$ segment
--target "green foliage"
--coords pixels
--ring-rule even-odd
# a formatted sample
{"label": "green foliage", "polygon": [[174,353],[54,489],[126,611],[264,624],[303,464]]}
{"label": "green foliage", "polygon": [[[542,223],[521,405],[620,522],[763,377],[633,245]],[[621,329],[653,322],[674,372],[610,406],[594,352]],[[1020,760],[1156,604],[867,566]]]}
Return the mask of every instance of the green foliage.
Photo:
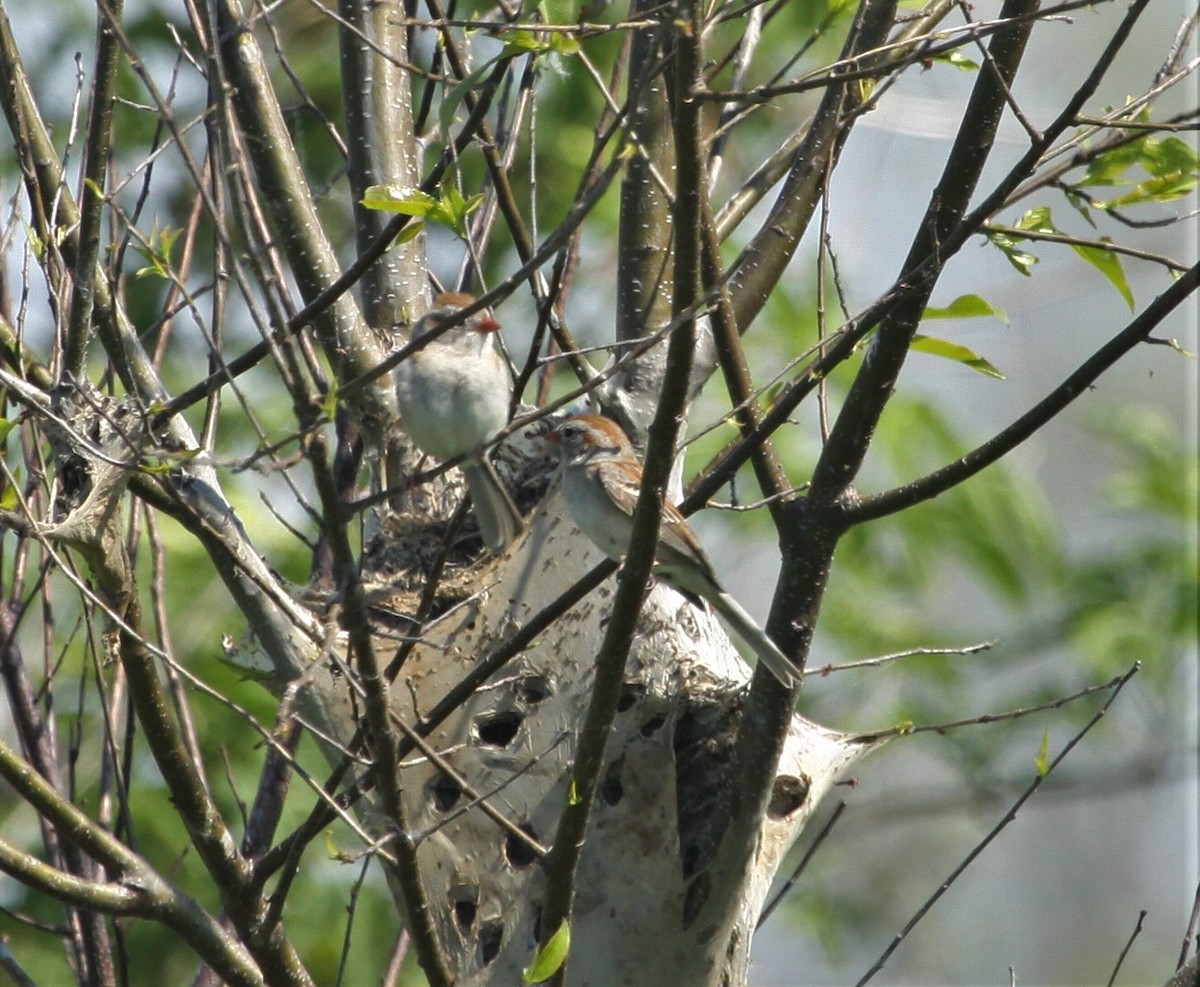
{"label": "green foliage", "polygon": [[[456,186],[449,184],[442,187],[437,198],[419,189],[387,185],[372,186],[367,189],[361,203],[368,208],[416,217],[446,226],[462,237],[466,237],[466,217],[482,203],[484,196],[481,192],[465,198]],[[407,234],[407,239],[415,235],[414,231]]]}
{"label": "green foliage", "polygon": [[1005,324],[1009,324],[1009,319],[1005,310],[989,302],[977,294],[967,294],[956,297],[947,307],[927,306],[922,316],[922,320],[943,319],[953,319],[987,317],[995,317]]}
{"label": "green foliage", "polygon": [[[1161,138],[1148,134],[1098,156],[1092,161],[1078,187],[1124,188],[1128,190],[1110,200],[1094,202],[1096,208],[1107,210],[1157,202],[1169,202],[1181,198],[1195,189],[1200,178],[1200,158],[1194,148],[1184,141],[1174,137]],[[1144,175],[1129,173],[1138,168]]]}
{"label": "green foliage", "polygon": [[1077,254],[1099,271],[1116,289],[1132,312],[1135,303],[1119,255],[1102,245],[1113,242],[1105,236],[1097,242],[1076,241],[1055,227],[1049,206],[1038,206],[1026,212],[1012,230],[995,230],[988,233],[988,240],[1003,252],[1012,265],[1024,275],[1029,275],[1031,266],[1037,262],[1038,258],[1021,247],[1030,238],[1021,236],[1019,231],[1052,235],[1067,242]]}
{"label": "green foliage", "polygon": [[[910,347],[912,351],[952,360],[993,378],[1004,379],[1004,375],[992,363],[964,345],[947,340],[922,334],[916,334]],[[958,297],[947,307],[928,306],[922,315],[922,320],[953,319],[995,317],[1007,324],[1008,318],[1005,311],[975,294],[967,294]]]}
{"label": "green foliage", "polygon": [[955,50],[944,54],[935,56],[931,61],[944,63],[964,71],[968,71],[973,72],[979,70],[979,64],[975,61],[967,56],[960,50]]}
{"label": "green foliage", "polygon": [[912,351],[949,359],[962,364],[987,376],[999,379],[1005,379],[1005,375],[986,359],[980,356],[968,347],[943,339],[916,334],[910,346]]}
{"label": "green foliage", "polygon": [[159,228],[156,222],[145,244],[136,243],[132,244],[134,251],[146,261],[146,266],[137,270],[134,276],[139,277],[155,276],[169,281],[173,264],[172,257],[175,244],[182,230],[170,227]]}
{"label": "green foliage", "polygon": [[568,956],[570,944],[570,927],[568,922],[564,920],[545,946],[538,953],[530,967],[523,971],[523,984],[541,983],[551,978],[561,967]]}
{"label": "green foliage", "polygon": [[1050,765],[1050,733],[1048,727],[1043,730],[1042,739],[1035,757],[1035,768],[1039,777],[1044,777],[1048,774]]}
{"label": "green foliage", "polygon": [[498,37],[505,45],[501,56],[513,56],[523,54],[548,54],[571,55],[578,53],[580,49],[580,42],[572,35],[560,32],[537,32],[529,30],[500,31]]}
{"label": "green foliage", "polygon": [[[992,467],[960,487],[906,512],[851,530],[841,544],[820,620],[822,662],[832,660],[831,651],[851,660],[921,645],[1000,639],[1000,652],[1022,662],[1065,649],[1079,660],[1061,667],[1074,669],[1077,686],[1118,674],[1139,658],[1145,663],[1138,683],[1167,699],[1178,661],[1193,643],[1199,587],[1191,533],[1197,504],[1197,457],[1175,423],[1159,412],[1136,408],[1097,418],[1091,432],[1115,455],[1115,467],[1101,491],[1110,506],[1104,521],[1120,533],[1080,551],[1069,549],[1059,533],[1060,523],[1033,479],[1003,465]],[[889,409],[876,448],[884,460],[873,472],[873,482],[881,487],[914,479],[968,450],[946,421],[929,406],[899,397]],[[927,722],[953,714],[947,706],[924,706],[922,683],[928,677],[959,679],[979,665],[979,658],[908,661],[904,704],[870,725],[889,724],[908,717]],[[1005,688],[1017,690],[1005,701],[1015,706],[1048,698],[1054,681],[1041,676]],[[970,739],[965,737],[955,756],[970,757]],[[869,616],[864,620],[864,600],[870,600]]]}
{"label": "green foliage", "polygon": [[1038,257],[1021,248],[1021,244],[1025,243],[1027,238],[1005,232],[993,231],[988,233],[988,240],[1001,251],[1009,262],[1020,274],[1028,277],[1031,273],[1030,268],[1038,262]]}

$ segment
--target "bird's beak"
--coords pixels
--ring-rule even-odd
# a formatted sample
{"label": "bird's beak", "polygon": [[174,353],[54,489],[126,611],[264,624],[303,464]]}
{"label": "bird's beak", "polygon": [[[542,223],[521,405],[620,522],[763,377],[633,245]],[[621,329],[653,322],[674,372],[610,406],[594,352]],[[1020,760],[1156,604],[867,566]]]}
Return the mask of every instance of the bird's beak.
{"label": "bird's beak", "polygon": [[475,327],[478,332],[485,333],[493,333],[499,331],[501,327],[499,323],[490,315],[484,314],[475,322]]}

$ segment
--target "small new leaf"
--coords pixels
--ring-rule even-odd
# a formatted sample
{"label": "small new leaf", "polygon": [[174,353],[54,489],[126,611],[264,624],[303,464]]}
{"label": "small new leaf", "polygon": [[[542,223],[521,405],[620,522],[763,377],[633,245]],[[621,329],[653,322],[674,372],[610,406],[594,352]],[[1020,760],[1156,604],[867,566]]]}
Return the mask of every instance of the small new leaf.
{"label": "small new leaf", "polygon": [[1097,227],[1091,213],[1091,202],[1090,197],[1068,186],[1062,189],[1069,203],[1093,229]]}
{"label": "small new leaf", "polygon": [[1004,374],[988,361],[967,347],[943,339],[916,334],[913,338],[910,348],[915,351],[952,360],[962,364],[982,374],[1001,380],[1006,379]]}
{"label": "small new leaf", "polygon": [[455,185],[449,185],[442,189],[440,198],[431,209],[428,216],[429,221],[440,223],[448,227],[461,237],[466,237],[466,217],[481,204],[484,197],[483,193],[478,193],[465,198]]}
{"label": "small new leaf", "polygon": [[551,49],[551,44],[545,32],[535,32],[531,30],[523,29],[519,30],[502,31],[497,37],[504,42],[503,56],[515,56],[528,53],[541,53]]}
{"label": "small new leaf", "polygon": [[553,53],[560,56],[572,56],[578,54],[581,49],[579,39],[570,34],[559,32],[551,33],[549,44]]}
{"label": "small new leaf", "polygon": [[1016,229],[1048,233],[1058,232],[1053,224],[1050,207],[1045,206],[1038,206],[1027,211],[1016,224]]}
{"label": "small new leaf", "polygon": [[328,390],[322,403],[322,410],[329,421],[335,421],[337,416],[337,411],[339,399],[339,390],[335,382]]}
{"label": "small new leaf", "polygon": [[1039,777],[1045,777],[1049,770],[1049,747],[1050,741],[1048,727],[1044,731],[1037,755],[1035,759],[1035,765]]}
{"label": "small new leaf", "polygon": [[[1110,200],[1096,204],[1098,208],[1110,209],[1153,202],[1169,202],[1189,194],[1200,180],[1200,158],[1195,149],[1186,142],[1174,137],[1162,139],[1148,135],[1138,140],[1100,156],[1091,163],[1079,186],[1132,186],[1129,191]],[[1150,177],[1141,181],[1126,174],[1136,164]]]}
{"label": "small new leaf", "polygon": [[[497,59],[493,59],[483,64],[478,66],[445,94],[439,109],[439,124],[441,133],[448,136],[458,108],[471,90],[478,88],[491,71]],[[504,58],[503,54],[497,58]]]}
{"label": "small new leaf", "polygon": [[523,983],[527,985],[541,983],[549,979],[561,968],[568,955],[570,943],[570,927],[565,919],[545,946],[536,955],[532,964],[523,971]]}
{"label": "small new leaf", "polygon": [[1018,238],[1006,233],[996,232],[991,232],[987,234],[989,241],[1001,251],[1016,270],[1023,275],[1030,276],[1030,268],[1038,262],[1038,257],[1020,248],[1024,242],[1024,238]]}
{"label": "small new leaf", "polygon": [[21,481],[21,470],[19,466],[13,472],[13,483],[4,483],[0,492],[0,510],[13,511],[18,508],[20,501],[18,495],[18,486]]}
{"label": "small new leaf", "polygon": [[[1132,312],[1135,307],[1135,300],[1127,280],[1119,257],[1114,251],[1090,245],[1080,244],[1072,244],[1074,250],[1085,260],[1102,273],[1119,292]],[[1103,242],[1112,242],[1107,238],[1103,238]]]}
{"label": "small new leaf", "polygon": [[327,830],[325,834],[326,848],[329,858],[342,863],[349,863],[353,862],[353,856],[345,851],[339,848],[334,841],[332,831]]}
{"label": "small new leaf", "polygon": [[968,294],[957,297],[948,307],[926,307],[921,320],[956,318],[973,318],[994,316],[1005,324],[1009,324],[1009,319],[1005,310],[990,303],[977,294]]}
{"label": "small new leaf", "polygon": [[[545,53],[566,56],[576,55],[581,48],[578,39],[571,34],[560,31],[549,32],[521,29],[501,32],[497,37],[506,44],[500,57],[512,57],[528,54],[536,55]],[[551,19],[551,23],[559,23],[566,18]]]}
{"label": "small new leaf", "polygon": [[391,184],[369,186],[365,191],[361,204],[370,209],[398,213],[420,218],[426,217],[437,204],[437,199],[420,189]]}
{"label": "small new leaf", "polygon": [[405,244],[415,239],[424,229],[424,222],[420,220],[414,220],[404,226],[395,238],[389,249]]}
{"label": "small new leaf", "polygon": [[[376,185],[368,188],[360,202],[369,209],[399,213],[429,222],[435,222],[447,226],[460,236],[466,236],[465,218],[484,200],[482,193],[466,197],[453,185],[443,187],[437,198],[420,189],[393,185]],[[397,237],[397,243],[407,242],[421,231],[421,223],[413,223]]]}
{"label": "small new leaf", "polygon": [[931,61],[945,63],[964,71],[977,71],[979,67],[978,63],[967,57],[963,54],[961,50],[955,50],[945,54],[936,56]]}
{"label": "small new leaf", "polygon": [[153,276],[169,280],[171,273],[171,256],[174,245],[182,230],[169,227],[159,229],[156,223],[145,244],[132,244],[133,250],[147,262],[145,267],[138,269],[133,275],[138,278]]}

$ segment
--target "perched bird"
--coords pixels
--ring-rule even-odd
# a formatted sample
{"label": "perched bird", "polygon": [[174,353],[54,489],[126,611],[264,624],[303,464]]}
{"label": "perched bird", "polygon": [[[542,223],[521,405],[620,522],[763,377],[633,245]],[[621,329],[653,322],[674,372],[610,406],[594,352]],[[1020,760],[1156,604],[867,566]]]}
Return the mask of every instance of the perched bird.
{"label": "perched bird", "polygon": [[[576,523],[607,556],[619,561],[629,548],[633,524],[633,514],[643,477],[641,465],[627,436],[613,420],[598,415],[584,414],[569,418],[555,429],[549,438],[561,444],[564,468],[563,490]],[[687,596],[700,598],[711,604],[733,631],[786,687],[796,686],[800,672],[756,624],[751,616],[722,589],[695,533],[677,508],[667,500],[664,504],[654,573]]]}
{"label": "perched bird", "polygon": [[[395,371],[396,391],[405,428],[417,447],[440,460],[469,456],[461,465],[473,501],[483,541],[490,549],[501,549],[515,539],[522,526],[522,518],[481,446],[507,425],[512,386],[509,372],[495,335],[500,326],[488,311],[482,310],[443,333],[398,365]],[[413,326],[413,340],[435,331],[476,299],[466,293],[450,292],[437,295],[432,308]]]}

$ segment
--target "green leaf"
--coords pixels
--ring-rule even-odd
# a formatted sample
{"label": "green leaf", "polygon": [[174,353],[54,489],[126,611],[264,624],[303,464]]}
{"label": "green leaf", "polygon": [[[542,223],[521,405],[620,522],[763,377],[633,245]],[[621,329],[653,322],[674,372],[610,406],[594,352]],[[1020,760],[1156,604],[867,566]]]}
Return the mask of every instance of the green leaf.
{"label": "green leaf", "polygon": [[1018,238],[1006,233],[996,232],[991,232],[987,234],[989,241],[1001,251],[1016,270],[1023,275],[1030,276],[1030,268],[1039,261],[1037,256],[1020,249],[1020,245],[1025,242],[1023,238]]}
{"label": "green leaf", "polygon": [[497,35],[498,39],[504,42],[504,48],[500,57],[510,57],[529,53],[539,53],[552,50],[552,43],[545,32],[535,32],[531,30],[512,30],[501,32]]}
{"label": "green leaf", "polygon": [[972,318],[993,316],[1008,325],[1009,321],[1006,311],[988,302],[977,294],[968,294],[957,297],[948,307],[926,307],[921,319]]}
{"label": "green leaf", "polygon": [[[1119,292],[1132,312],[1135,307],[1135,300],[1128,283],[1119,257],[1114,251],[1090,245],[1080,244],[1072,244],[1073,249],[1084,259],[1102,273]],[[1103,242],[1112,242],[1107,238],[1103,238]]]}
{"label": "green leaf", "polygon": [[40,262],[44,258],[46,244],[29,223],[22,219],[21,224],[25,231],[26,237],[32,248],[35,259]]}
{"label": "green leaf", "polygon": [[[1096,204],[1098,208],[1108,209],[1151,202],[1168,202],[1186,195],[1194,189],[1200,179],[1200,156],[1186,142],[1174,137],[1161,139],[1148,135],[1125,146],[1101,155],[1090,164],[1079,186],[1133,186],[1130,190],[1112,199]],[[1139,166],[1150,178],[1140,181],[1126,175],[1133,166]]]}
{"label": "green leaf", "polygon": [[1152,202],[1170,202],[1186,195],[1198,185],[1195,177],[1175,175],[1152,179],[1142,183],[1126,194],[1113,199],[1097,203],[1098,208],[1111,209]]}
{"label": "green leaf", "polygon": [[337,411],[339,399],[339,389],[335,380],[329,388],[322,403],[322,410],[329,421],[335,421],[337,416]]}
{"label": "green leaf", "polygon": [[552,53],[562,56],[572,56],[578,54],[581,48],[578,38],[571,34],[560,32],[553,32],[550,36],[549,42]]}
{"label": "green leaf", "polygon": [[21,481],[21,468],[18,466],[13,472],[13,483],[3,483],[3,489],[0,489],[0,509],[10,511],[15,510],[19,507],[18,486]]}
{"label": "green leaf", "polygon": [[919,352],[952,360],[961,363],[982,374],[1001,380],[1005,379],[1005,375],[989,362],[965,346],[942,339],[916,334],[909,349]]}
{"label": "green leaf", "polygon": [[964,71],[977,71],[979,67],[978,63],[965,56],[961,50],[955,50],[945,54],[936,56],[930,61],[937,62],[943,62]]}
{"label": "green leaf", "polygon": [[420,189],[390,184],[369,186],[365,191],[361,204],[369,209],[392,212],[423,218],[437,205],[437,199]]}
{"label": "green leaf", "polygon": [[1047,206],[1038,206],[1027,211],[1015,225],[1016,229],[1047,233],[1053,233],[1058,232],[1052,221],[1051,209]]}
{"label": "green leaf", "polygon": [[0,446],[4,445],[10,432],[16,427],[16,422],[5,418],[0,418]]}
{"label": "green leaf", "polygon": [[423,230],[425,225],[423,221],[419,220],[415,220],[404,226],[394,239],[393,243],[389,246],[389,250],[409,242],[416,238]]}
{"label": "green leaf", "polygon": [[589,6],[588,2],[580,4],[577,0],[542,0],[537,5],[543,22],[550,24],[565,24],[572,23],[578,20],[583,8]]}
{"label": "green leaf", "polygon": [[147,262],[146,266],[139,269],[133,275],[138,278],[153,276],[169,280],[171,275],[171,256],[174,245],[183,230],[169,227],[159,229],[156,222],[145,244],[132,244],[133,250]]}
{"label": "green leaf", "polygon": [[334,841],[333,833],[330,829],[325,832],[326,853],[330,859],[343,863],[348,863],[353,862],[353,856],[340,848]]}
{"label": "green leaf", "polygon": [[[1092,245],[1072,243],[1073,249],[1090,264],[1097,268],[1116,288],[1132,311],[1135,305],[1119,256],[1112,250]],[[1018,249],[1025,239],[1010,234],[992,233],[988,238],[1004,252],[1008,258],[1021,273],[1028,274],[1028,266],[1037,258]],[[1054,224],[1050,207],[1040,206],[1026,212],[1016,224],[1016,230],[1063,235]],[[1081,211],[1090,224],[1092,219],[1086,210]],[[1111,242],[1107,237],[1103,242]]]}
{"label": "green leaf", "polygon": [[1064,186],[1063,191],[1069,203],[1094,230],[1096,224],[1092,216],[1090,207],[1091,201],[1089,197],[1069,186]]}
{"label": "green leaf", "polygon": [[534,984],[541,983],[549,979],[561,968],[567,957],[570,945],[570,927],[565,919],[545,946],[539,951],[530,967],[523,970],[523,984]]}
{"label": "green leaf", "polygon": [[448,185],[441,190],[441,195],[428,214],[428,219],[433,222],[438,222],[449,227],[461,237],[466,237],[466,217],[481,204],[484,197],[482,192],[465,198],[455,185]]}
{"label": "green leaf", "polygon": [[1113,186],[1121,184],[1126,171],[1142,158],[1142,139],[1101,154],[1092,161],[1085,172],[1083,180],[1078,183],[1079,187],[1100,186]]}
{"label": "green leaf", "polygon": [[[367,208],[403,214],[448,226],[460,236],[465,236],[466,229],[465,224],[466,217],[484,200],[482,192],[465,198],[454,185],[443,186],[437,198],[419,189],[394,185],[375,185],[367,189],[361,202]],[[401,243],[413,238],[420,232],[420,224],[413,224],[398,236],[397,243]]]}
{"label": "green leaf", "polygon": [[459,105],[463,100],[467,92],[478,87],[490,72],[493,65],[497,59],[492,59],[486,63],[478,66],[444,95],[439,110],[439,125],[442,134],[448,134]]}
{"label": "green leaf", "polygon": [[1044,731],[1037,755],[1035,759],[1035,764],[1037,771],[1039,777],[1045,777],[1049,770],[1049,747],[1050,741],[1048,727]]}

